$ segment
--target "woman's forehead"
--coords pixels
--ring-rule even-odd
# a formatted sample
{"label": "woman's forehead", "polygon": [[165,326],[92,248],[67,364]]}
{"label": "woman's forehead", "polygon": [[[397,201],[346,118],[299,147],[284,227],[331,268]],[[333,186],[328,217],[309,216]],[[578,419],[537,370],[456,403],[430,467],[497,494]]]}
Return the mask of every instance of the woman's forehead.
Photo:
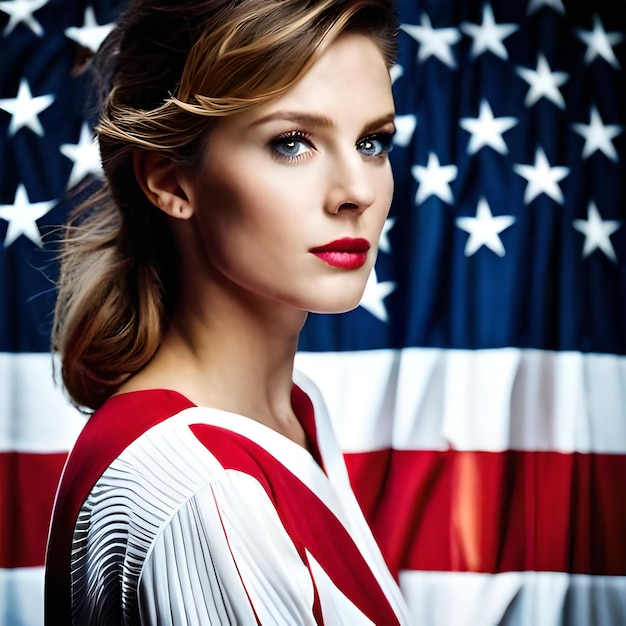
{"label": "woman's forehead", "polygon": [[282,120],[302,123],[308,126],[331,126],[337,122],[337,116],[363,114],[375,118],[382,118],[393,113],[394,108],[390,76],[383,56],[374,41],[362,35],[351,34],[342,36],[330,45],[300,80],[277,98],[250,108],[240,114],[243,122],[253,126]]}

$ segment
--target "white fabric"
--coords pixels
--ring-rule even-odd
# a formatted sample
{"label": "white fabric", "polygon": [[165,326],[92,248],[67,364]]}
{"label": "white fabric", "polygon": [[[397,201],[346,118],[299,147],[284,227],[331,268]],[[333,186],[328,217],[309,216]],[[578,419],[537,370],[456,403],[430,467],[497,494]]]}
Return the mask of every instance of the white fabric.
{"label": "white fabric", "polygon": [[[313,397],[321,452],[328,474],[328,478],[305,449],[255,421],[228,412],[196,407],[183,411],[154,427],[129,446],[102,475],[81,511],[74,536],[72,577],[75,621],[79,624],[112,624],[119,620],[121,604],[126,624],[140,622],[154,624],[256,624],[255,613],[262,624],[315,624],[313,613],[314,588],[311,573],[299,556],[263,486],[250,475],[224,468],[193,434],[187,424],[210,424],[241,434],[262,447],[313,491],[343,524],[353,538],[396,612],[401,616],[406,609],[397,586],[389,574],[350,489],[347,474],[327,416],[311,384],[296,375],[296,383]],[[370,624],[369,620],[355,621],[355,606],[348,610],[329,586],[325,576],[320,576],[319,594],[322,610],[338,616],[333,624]],[[119,579],[123,581],[121,599],[119,595]]]}
{"label": "white fabric", "polygon": [[[404,450],[437,450],[446,449],[499,451],[507,449],[626,454],[626,357],[617,355],[556,352],[510,348],[471,351],[430,348],[408,348],[402,349],[331,353],[297,353],[297,368],[309,376],[320,388],[330,411],[342,451],[361,452],[391,447]],[[70,449],[85,420],[52,381],[52,357],[48,354],[0,354],[0,451],[33,452],[63,452]]]}
{"label": "white fabric", "polygon": [[621,626],[620,616],[626,615],[626,577],[577,575],[558,572],[509,572],[494,574],[447,572],[406,571],[400,573],[400,586],[408,602],[411,615],[419,616],[422,624],[448,626],[602,626]]}
{"label": "white fabric", "polygon": [[[510,572],[495,574],[405,571],[400,574],[400,587],[408,602],[412,623],[427,626],[552,626],[619,626],[615,616],[626,615],[626,577],[572,575],[556,572]],[[36,626],[43,623],[43,567],[30,568],[0,569],[0,623],[12,626]],[[335,623],[328,618],[327,623]]]}
{"label": "white fabric", "polygon": [[323,599],[321,603],[322,607],[322,615],[325,624],[355,624],[376,626],[354,605],[350,602],[334,584],[323,569],[311,555],[307,554],[309,559],[320,596]]}
{"label": "white fabric", "polygon": [[30,567],[28,568],[14,568],[10,569],[0,568],[0,624],[7,626],[37,626],[43,623],[44,610],[43,601],[44,567]]}
{"label": "white fabric", "polygon": [[511,449],[534,451],[597,453],[626,453],[626,356],[509,348],[486,350],[450,350],[418,348],[331,353],[297,353],[296,366],[316,382],[335,420],[334,425],[343,452],[364,452],[388,448],[399,450],[477,450],[497,452]]}
{"label": "white fabric", "polygon": [[0,353],[0,452],[54,453],[58,452],[65,453],[73,446],[75,440],[86,421],[86,417],[73,407],[60,387],[55,384],[53,378],[53,356],[48,353]]}

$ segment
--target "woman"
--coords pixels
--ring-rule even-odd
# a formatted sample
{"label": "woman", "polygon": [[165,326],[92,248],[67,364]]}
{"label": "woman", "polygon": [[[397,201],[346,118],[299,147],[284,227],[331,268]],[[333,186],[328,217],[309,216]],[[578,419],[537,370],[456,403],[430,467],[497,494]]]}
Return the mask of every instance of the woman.
{"label": "woman", "polygon": [[356,307],[376,258],[376,246],[390,205],[393,185],[389,161],[394,115],[388,70],[395,54],[395,16],[388,0],[138,0],[131,5],[95,60],[103,81],[104,99],[97,128],[108,187],[74,217],[65,242],[53,345],[61,355],[64,384],[76,405],[95,409],[69,458],[58,493],[49,544],[46,580],[46,623],[107,624],[391,624],[407,622],[402,599],[355,501],[322,399],[310,381],[292,370],[298,335],[309,311],[336,313]]}

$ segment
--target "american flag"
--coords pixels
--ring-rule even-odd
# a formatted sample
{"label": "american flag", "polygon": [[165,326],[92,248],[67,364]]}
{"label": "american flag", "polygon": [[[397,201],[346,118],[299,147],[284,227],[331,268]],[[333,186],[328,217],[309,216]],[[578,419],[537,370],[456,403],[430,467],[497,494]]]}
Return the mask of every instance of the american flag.
{"label": "american flag", "polygon": [[[358,496],[391,568],[398,577],[416,623],[432,626],[542,625],[614,625],[626,623],[626,322],[625,63],[626,6],[622,1],[502,0],[483,1],[399,0],[401,56],[392,71],[398,127],[392,159],[396,180],[395,200],[381,239],[379,257],[359,308],[343,316],[311,316],[302,335],[297,365],[319,384],[327,400]],[[0,0],[0,577],[0,623],[38,625],[42,620],[43,562],[48,521],[59,472],[83,421],[54,382],[49,342],[54,296],[56,229],[77,197],[66,190],[101,175],[93,142],[86,60],[114,24],[124,0]]]}

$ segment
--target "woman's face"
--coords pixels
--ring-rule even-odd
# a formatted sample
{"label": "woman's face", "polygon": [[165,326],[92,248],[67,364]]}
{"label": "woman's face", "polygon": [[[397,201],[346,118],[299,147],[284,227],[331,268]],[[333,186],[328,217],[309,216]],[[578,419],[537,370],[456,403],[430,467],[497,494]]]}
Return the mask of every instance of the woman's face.
{"label": "woman's face", "polygon": [[193,218],[211,274],[223,288],[232,289],[246,298],[269,300],[312,312],[341,312],[357,307],[376,257],[379,237],[391,203],[393,183],[388,157],[394,125],[394,109],[389,74],[379,48],[365,36],[349,34],[333,43],[300,82],[278,99],[219,121],[210,132],[201,175],[186,180],[183,188],[194,210]]}

